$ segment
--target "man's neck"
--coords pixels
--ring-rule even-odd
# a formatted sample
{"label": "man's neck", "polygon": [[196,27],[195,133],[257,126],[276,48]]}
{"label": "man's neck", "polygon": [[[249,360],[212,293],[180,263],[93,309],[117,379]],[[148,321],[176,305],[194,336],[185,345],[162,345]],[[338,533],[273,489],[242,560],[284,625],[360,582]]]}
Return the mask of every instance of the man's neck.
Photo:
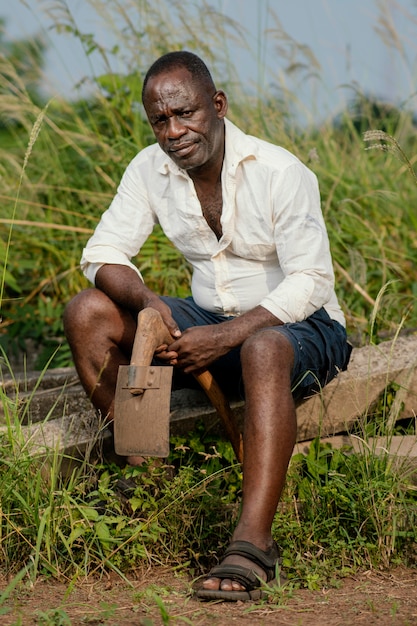
{"label": "man's neck", "polygon": [[221,181],[221,175],[224,157],[224,149],[219,159],[217,159],[215,163],[207,164],[207,163],[199,168],[196,168],[187,172],[193,181],[196,187],[206,189],[216,187]]}

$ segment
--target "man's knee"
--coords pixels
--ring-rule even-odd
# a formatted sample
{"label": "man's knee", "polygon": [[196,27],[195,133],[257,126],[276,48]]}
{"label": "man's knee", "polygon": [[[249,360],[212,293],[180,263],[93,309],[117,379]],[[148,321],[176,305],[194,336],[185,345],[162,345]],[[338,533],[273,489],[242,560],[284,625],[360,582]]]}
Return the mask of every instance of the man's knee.
{"label": "man's knee", "polygon": [[89,288],[79,293],[70,300],[65,309],[63,319],[65,331],[67,335],[71,333],[74,327],[79,327],[90,324],[100,313],[104,313],[106,306],[106,299],[108,300],[104,293],[94,288]]}
{"label": "man's knee", "polygon": [[293,348],[289,339],[283,334],[274,330],[266,328],[259,331],[250,336],[243,344],[241,350],[241,357],[242,367],[246,363],[257,363],[261,367],[266,365],[268,361],[273,361],[276,366],[282,365],[286,367],[292,367],[294,356]]}

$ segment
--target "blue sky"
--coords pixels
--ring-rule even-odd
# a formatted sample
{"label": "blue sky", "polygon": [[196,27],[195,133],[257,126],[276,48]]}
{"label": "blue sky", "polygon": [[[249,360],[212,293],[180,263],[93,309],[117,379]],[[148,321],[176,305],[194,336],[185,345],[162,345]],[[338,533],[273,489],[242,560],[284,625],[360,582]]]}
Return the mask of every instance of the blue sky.
{"label": "blue sky", "polygon": [[[230,43],[230,55],[237,67],[241,68],[240,81],[245,84],[280,82],[298,96],[301,115],[316,120],[338,112],[353,95],[355,88],[399,104],[406,102],[409,109],[417,111],[417,0],[290,0],[211,0],[210,4],[238,22],[245,28],[250,54]],[[49,96],[59,94],[70,97],[77,82],[92,71],[78,41],[70,35],[53,33],[44,9],[53,3],[42,0],[0,0],[0,17],[6,18],[6,37],[11,38],[25,37],[41,30],[50,42],[45,79],[45,88]],[[293,42],[308,46],[319,65],[318,78],[289,79],[285,71],[285,61],[276,49],[276,38],[268,31],[278,23]],[[66,4],[83,32],[93,32],[99,41],[108,43],[111,36],[88,0],[66,0]],[[90,57],[94,73],[101,72],[96,58]],[[274,23],[271,17],[271,9],[280,21]]]}

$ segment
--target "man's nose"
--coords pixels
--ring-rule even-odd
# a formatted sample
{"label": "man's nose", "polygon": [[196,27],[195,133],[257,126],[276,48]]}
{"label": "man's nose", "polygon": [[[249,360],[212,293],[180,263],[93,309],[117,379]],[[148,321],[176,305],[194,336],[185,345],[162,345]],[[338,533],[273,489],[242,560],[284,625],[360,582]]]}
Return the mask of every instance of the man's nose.
{"label": "man's nose", "polygon": [[175,139],[181,136],[186,132],[186,128],[182,122],[177,116],[174,115],[168,118],[168,123],[167,134],[170,139]]}

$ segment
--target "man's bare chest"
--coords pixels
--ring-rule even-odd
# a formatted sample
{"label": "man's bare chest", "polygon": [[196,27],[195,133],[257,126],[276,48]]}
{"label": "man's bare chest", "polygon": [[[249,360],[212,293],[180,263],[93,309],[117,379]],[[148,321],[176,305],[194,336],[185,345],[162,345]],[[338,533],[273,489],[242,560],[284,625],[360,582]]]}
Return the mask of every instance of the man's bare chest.
{"label": "man's bare chest", "polygon": [[201,207],[203,216],[211,229],[215,234],[218,240],[220,240],[222,233],[221,220],[223,200],[222,195],[221,185],[219,185],[209,192],[197,189],[197,194]]}

